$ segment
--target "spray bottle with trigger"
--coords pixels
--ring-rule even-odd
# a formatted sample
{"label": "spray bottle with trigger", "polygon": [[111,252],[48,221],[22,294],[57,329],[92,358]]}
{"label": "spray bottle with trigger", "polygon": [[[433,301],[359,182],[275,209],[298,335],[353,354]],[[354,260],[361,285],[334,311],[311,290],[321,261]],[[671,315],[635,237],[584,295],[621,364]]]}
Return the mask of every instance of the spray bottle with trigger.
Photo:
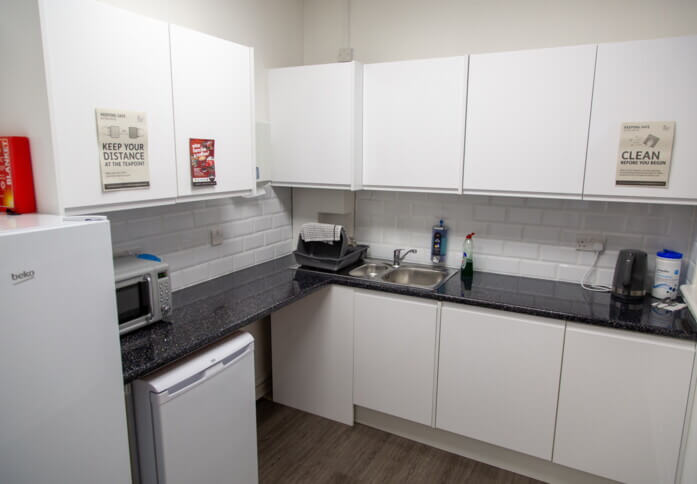
{"label": "spray bottle with trigger", "polygon": [[471,279],[473,278],[473,241],[472,237],[476,234],[475,233],[471,233],[466,236],[463,245],[463,251],[461,267],[460,274],[462,280]]}

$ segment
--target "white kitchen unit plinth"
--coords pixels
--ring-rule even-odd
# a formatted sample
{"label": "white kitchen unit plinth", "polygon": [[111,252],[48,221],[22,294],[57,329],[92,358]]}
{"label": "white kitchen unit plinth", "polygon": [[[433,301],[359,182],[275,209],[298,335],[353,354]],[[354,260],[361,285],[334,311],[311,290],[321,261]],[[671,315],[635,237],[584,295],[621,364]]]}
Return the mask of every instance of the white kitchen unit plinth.
{"label": "white kitchen unit plinth", "polygon": [[461,187],[467,89],[467,57],[453,57],[370,64],[364,66],[363,181],[365,188],[393,190],[460,193]]}
{"label": "white kitchen unit plinth", "polygon": [[436,358],[436,337],[438,310],[437,303],[410,297],[381,294],[365,291],[357,291],[355,295],[355,335],[354,404],[427,425],[432,425],[434,381]]}
{"label": "white kitchen unit plinth", "polygon": [[468,308],[460,305],[444,304],[441,319],[438,389],[436,424],[438,428],[551,461],[565,326],[564,322],[482,308]]}
{"label": "white kitchen unit plinth", "polygon": [[581,199],[582,194],[588,129],[591,106],[596,49],[595,45],[578,46],[474,55],[470,56],[463,192],[478,194],[537,196]]}
{"label": "white kitchen unit plinth", "polygon": [[635,484],[669,484],[675,481],[696,343],[603,328],[595,328],[569,323],[566,333],[560,390],[553,462],[623,482]]}

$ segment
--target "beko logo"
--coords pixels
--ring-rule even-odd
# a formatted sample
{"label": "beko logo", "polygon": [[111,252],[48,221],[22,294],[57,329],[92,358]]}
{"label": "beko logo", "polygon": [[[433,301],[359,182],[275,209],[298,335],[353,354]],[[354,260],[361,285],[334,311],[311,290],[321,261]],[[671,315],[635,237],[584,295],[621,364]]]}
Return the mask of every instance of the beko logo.
{"label": "beko logo", "polygon": [[16,285],[34,279],[35,275],[35,270],[30,270],[28,271],[24,271],[17,273],[11,273],[11,278],[14,285]]}

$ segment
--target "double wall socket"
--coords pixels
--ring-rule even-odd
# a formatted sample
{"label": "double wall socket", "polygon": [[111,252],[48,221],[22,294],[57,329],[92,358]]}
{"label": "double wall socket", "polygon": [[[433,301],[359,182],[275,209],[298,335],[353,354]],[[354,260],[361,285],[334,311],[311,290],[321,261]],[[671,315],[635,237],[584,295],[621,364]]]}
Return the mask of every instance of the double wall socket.
{"label": "double wall socket", "polygon": [[577,235],[576,244],[576,250],[583,251],[600,252],[604,250],[604,240],[598,238],[590,235],[583,235],[579,234],[581,235]]}

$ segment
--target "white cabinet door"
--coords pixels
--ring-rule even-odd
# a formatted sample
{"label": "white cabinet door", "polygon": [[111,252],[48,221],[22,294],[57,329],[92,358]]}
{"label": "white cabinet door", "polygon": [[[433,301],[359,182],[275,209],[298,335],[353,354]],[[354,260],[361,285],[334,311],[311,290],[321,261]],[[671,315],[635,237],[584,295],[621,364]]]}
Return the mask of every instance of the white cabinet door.
{"label": "white cabinet door", "polygon": [[[174,138],[168,24],[94,1],[74,0],[41,0],[40,7],[47,87],[55,160],[63,205],[67,211],[82,207],[107,208],[114,205],[138,202],[173,201],[177,193],[174,159]],[[148,155],[150,188],[102,192],[95,108],[145,112],[147,121]]]}
{"label": "white cabinet door", "polygon": [[427,425],[432,425],[436,337],[437,303],[401,296],[396,296],[357,291],[355,295],[354,384],[354,404]]}
{"label": "white cabinet door", "polygon": [[598,328],[588,328],[569,323],[566,334],[553,461],[563,465],[627,483],[665,484],[674,482],[689,390],[695,343]]}
{"label": "white cabinet door", "polygon": [[[170,28],[176,157],[178,180],[178,195],[187,199],[206,198],[217,195],[251,192],[255,186],[253,62],[253,49],[171,24]],[[214,139],[216,185],[194,186],[192,182],[190,139]]]}
{"label": "white cabinet door", "polygon": [[462,176],[467,80],[467,57],[454,57],[364,65],[363,180],[365,188],[380,189],[410,190],[460,193]]}
{"label": "white cabinet door", "polygon": [[[697,145],[693,142],[697,128],[697,36],[607,44],[599,44],[588,148],[584,192],[584,198],[591,199],[676,203],[694,203],[697,199],[697,162]],[[615,182],[620,130],[622,122],[676,121],[670,174],[667,187],[617,186]]]}
{"label": "white cabinet door", "polygon": [[581,198],[582,191],[595,62],[596,45],[580,46],[477,55],[470,56],[463,191],[467,193],[509,194],[573,198]]}
{"label": "white cabinet door", "polygon": [[438,428],[551,461],[565,326],[563,322],[487,309],[464,308],[445,303],[441,315],[440,346],[436,424]]}
{"label": "white cabinet door", "polygon": [[279,310],[271,315],[273,400],[282,404],[350,425],[353,421],[353,289],[337,286],[331,286]]}
{"label": "white cabinet door", "polygon": [[361,184],[358,175],[361,154],[362,88],[363,71],[361,63],[343,63],[271,69],[268,73],[272,180],[275,185],[338,188],[356,188]]}

